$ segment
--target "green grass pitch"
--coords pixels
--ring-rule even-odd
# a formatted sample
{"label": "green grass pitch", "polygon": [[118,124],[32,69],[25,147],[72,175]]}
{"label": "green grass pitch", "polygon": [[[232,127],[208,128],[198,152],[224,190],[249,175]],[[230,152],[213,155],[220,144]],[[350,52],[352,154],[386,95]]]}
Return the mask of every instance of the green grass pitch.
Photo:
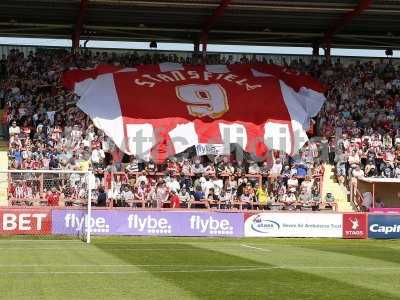
{"label": "green grass pitch", "polygon": [[249,238],[238,239],[194,238],[95,237],[90,245],[79,240],[44,238],[13,237],[0,239],[0,299],[187,299],[330,299],[400,299],[400,241],[315,239],[281,239]]}

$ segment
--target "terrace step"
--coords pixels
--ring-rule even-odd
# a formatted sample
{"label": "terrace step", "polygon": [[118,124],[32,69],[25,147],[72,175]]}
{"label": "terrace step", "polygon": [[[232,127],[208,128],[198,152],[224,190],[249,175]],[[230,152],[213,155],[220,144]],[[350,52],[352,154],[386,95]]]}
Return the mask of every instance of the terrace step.
{"label": "terrace step", "polygon": [[323,200],[327,193],[331,193],[334,197],[338,206],[338,212],[350,212],[354,210],[350,202],[348,202],[348,193],[345,188],[341,186],[337,183],[333,172],[334,168],[332,165],[324,164],[325,170],[323,181],[322,194]]}
{"label": "terrace step", "polygon": [[0,136],[0,151],[6,151],[7,153],[8,149],[8,141],[3,139],[2,140]]}

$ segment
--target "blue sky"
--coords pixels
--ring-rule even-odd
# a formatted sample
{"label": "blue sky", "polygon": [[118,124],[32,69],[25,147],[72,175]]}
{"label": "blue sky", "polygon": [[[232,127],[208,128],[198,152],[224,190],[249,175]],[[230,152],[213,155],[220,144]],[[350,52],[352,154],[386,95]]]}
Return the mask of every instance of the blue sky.
{"label": "blue sky", "polygon": [[[305,47],[283,47],[261,46],[249,46],[227,45],[215,45],[211,44],[207,46],[209,52],[224,52],[247,53],[252,53],[285,54],[304,54],[311,55],[313,49]],[[71,47],[71,40],[63,39],[49,39],[27,38],[0,37],[0,45],[22,45],[45,46],[54,46]],[[89,41],[86,47],[97,48],[109,48],[132,49],[149,49],[149,42],[131,42],[109,41]],[[331,54],[335,56],[349,56],[372,57],[386,57],[384,50],[371,50],[349,49],[339,49],[335,48],[331,50]],[[158,50],[168,50],[193,51],[193,44],[171,43],[158,43]],[[393,57],[400,58],[400,51],[394,51]],[[320,54],[324,53],[321,49]]]}

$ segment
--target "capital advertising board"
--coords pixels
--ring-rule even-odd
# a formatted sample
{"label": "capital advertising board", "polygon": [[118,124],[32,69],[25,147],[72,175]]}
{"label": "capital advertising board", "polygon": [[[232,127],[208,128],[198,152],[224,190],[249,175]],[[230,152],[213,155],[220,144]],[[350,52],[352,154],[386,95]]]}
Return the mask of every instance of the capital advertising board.
{"label": "capital advertising board", "polygon": [[342,238],[342,222],[343,224],[342,214],[293,213],[260,213],[255,215],[250,214],[246,215],[244,234],[250,237],[338,237]]}
{"label": "capital advertising board", "polygon": [[369,214],[368,219],[368,238],[385,239],[400,239],[400,215],[381,215]]}

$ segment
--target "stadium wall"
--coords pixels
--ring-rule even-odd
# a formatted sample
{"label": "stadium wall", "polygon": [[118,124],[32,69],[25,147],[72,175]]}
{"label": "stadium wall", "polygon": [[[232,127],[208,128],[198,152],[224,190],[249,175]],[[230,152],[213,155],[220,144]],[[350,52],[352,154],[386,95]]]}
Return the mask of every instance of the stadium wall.
{"label": "stadium wall", "polygon": [[381,239],[400,239],[400,214],[334,213],[323,213],[263,212],[259,213],[202,211],[198,210],[191,211],[112,209],[93,209],[91,220],[87,219],[86,210],[70,208],[25,208],[0,208],[0,235],[63,235],[82,236],[89,221],[93,235],[161,236],[223,237],[322,237],[356,239],[374,238]]}

